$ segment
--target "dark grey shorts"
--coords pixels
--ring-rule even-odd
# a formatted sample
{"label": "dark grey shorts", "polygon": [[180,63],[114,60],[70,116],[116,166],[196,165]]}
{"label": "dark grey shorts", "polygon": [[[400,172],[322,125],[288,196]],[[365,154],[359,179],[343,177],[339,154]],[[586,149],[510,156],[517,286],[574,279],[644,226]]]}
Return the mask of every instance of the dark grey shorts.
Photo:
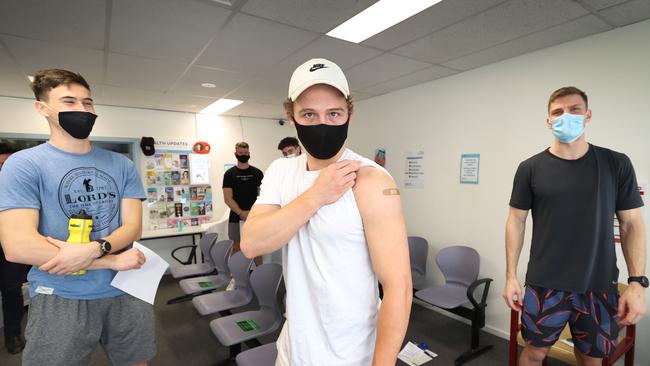
{"label": "dark grey shorts", "polygon": [[236,243],[240,241],[240,223],[238,222],[234,223],[230,222],[228,224],[228,235],[229,239],[234,241]]}
{"label": "dark grey shorts", "polygon": [[107,299],[85,300],[66,299],[53,295],[38,294],[30,299],[26,335],[27,344],[23,353],[22,366],[57,366],[90,365],[91,357],[99,342],[113,365],[131,365],[152,359],[156,353],[153,308],[150,304],[128,295],[124,295]]}

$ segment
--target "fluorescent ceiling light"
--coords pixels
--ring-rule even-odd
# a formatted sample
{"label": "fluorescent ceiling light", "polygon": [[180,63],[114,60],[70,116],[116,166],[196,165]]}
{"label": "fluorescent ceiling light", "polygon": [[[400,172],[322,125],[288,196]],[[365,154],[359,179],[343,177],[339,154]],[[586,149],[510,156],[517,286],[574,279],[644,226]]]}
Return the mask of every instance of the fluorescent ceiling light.
{"label": "fluorescent ceiling light", "polygon": [[238,100],[226,99],[222,98],[211,104],[199,112],[201,114],[218,115],[223,113],[237,106],[244,101]]}
{"label": "fluorescent ceiling light", "polygon": [[360,13],[346,21],[328,33],[326,35],[355,43],[359,43],[384,30],[428,8],[443,0],[380,0]]}

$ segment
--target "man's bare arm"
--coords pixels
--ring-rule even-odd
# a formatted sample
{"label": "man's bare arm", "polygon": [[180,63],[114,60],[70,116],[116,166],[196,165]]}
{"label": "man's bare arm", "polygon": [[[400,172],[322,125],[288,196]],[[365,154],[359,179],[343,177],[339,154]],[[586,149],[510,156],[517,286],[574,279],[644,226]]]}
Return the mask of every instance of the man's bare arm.
{"label": "man's bare arm", "polygon": [[[525,225],[528,213],[528,210],[523,210],[510,207],[509,214],[506,225],[506,241],[505,245],[506,253],[506,282],[503,294],[504,300],[511,309],[520,310],[522,302],[522,290],[517,278],[517,265],[523,245],[525,230]],[[517,298],[516,302],[513,297]]]}
{"label": "man's bare arm", "polygon": [[[96,260],[99,254],[97,245],[84,245],[70,244],[58,239],[44,237],[38,232],[39,212],[35,209],[13,209],[0,212],[0,240],[8,260],[13,262],[34,265],[40,267],[59,256],[57,262],[59,266],[54,270],[46,269],[52,273],[60,274],[75,272],[81,269],[97,269],[106,268],[117,269],[135,268],[140,258],[136,253],[130,253],[122,258],[113,258],[118,256],[109,256]],[[138,239],[141,234],[141,205],[140,200],[123,200],[123,207],[122,216],[124,225],[106,238],[112,243],[115,241],[114,251],[123,248],[132,241]]]}
{"label": "man's bare arm", "polygon": [[223,188],[224,201],[229,208],[237,215],[241,215],[243,211],[234,199],[233,196],[233,189],[231,188]]}
{"label": "man's bare arm", "polygon": [[[630,276],[639,276],[646,275],[646,256],[645,229],[640,208],[618,211],[616,212],[619,223],[622,249]],[[645,289],[636,282],[631,282],[626,290],[620,296],[618,314],[623,325],[636,324],[644,316],[647,311],[645,301]]]}
{"label": "man's bare arm", "polygon": [[384,290],[384,294],[377,324],[377,337],[374,355],[373,366],[384,365],[395,365],[398,354],[408,326],[412,300],[412,285],[407,236],[399,193],[393,180],[378,168],[364,167],[359,170],[357,182],[354,188],[355,197],[362,217],[373,268]]}
{"label": "man's bare arm", "polygon": [[0,212],[0,241],[8,261],[12,262],[39,266],[43,264],[54,257],[59,251],[57,247],[48,243],[47,239],[38,232],[39,216],[39,210],[30,208],[20,208],[7,210]]}

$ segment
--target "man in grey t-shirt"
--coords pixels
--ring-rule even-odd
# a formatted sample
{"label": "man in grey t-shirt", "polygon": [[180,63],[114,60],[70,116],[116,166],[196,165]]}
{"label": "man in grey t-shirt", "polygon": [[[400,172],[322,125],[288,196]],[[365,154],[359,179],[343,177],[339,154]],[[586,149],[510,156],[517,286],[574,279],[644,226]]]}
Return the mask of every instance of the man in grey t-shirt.
{"label": "man in grey t-shirt", "polygon": [[[92,146],[88,138],[96,118],[89,85],[81,75],[65,70],[51,69],[41,71],[35,75],[32,86],[36,99],[35,108],[48,122],[51,134],[48,142],[16,153],[4,163],[0,176],[0,239],[8,261],[33,265],[28,276],[31,300],[26,333],[27,344],[23,354],[23,365],[88,365],[93,351],[100,343],[113,365],[143,365],[155,355],[153,310],[151,305],[120,291],[110,285],[116,271],[140,268],[144,262],[144,255],[135,248],[127,248],[141,236],[142,201],[145,197],[141,181],[132,162],[123,156]],[[92,221],[90,242],[83,245],[67,242],[69,221],[72,215],[87,214]],[[85,274],[76,274],[81,270],[86,270]]]}

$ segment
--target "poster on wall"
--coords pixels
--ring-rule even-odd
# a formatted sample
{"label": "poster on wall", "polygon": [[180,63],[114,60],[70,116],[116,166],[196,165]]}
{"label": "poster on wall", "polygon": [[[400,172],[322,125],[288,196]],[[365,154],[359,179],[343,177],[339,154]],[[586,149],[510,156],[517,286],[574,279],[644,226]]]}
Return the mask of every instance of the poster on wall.
{"label": "poster on wall", "polygon": [[424,150],[410,150],[405,152],[405,175],[404,184],[405,188],[424,188],[424,180],[425,176],[424,163]]}
{"label": "poster on wall", "polygon": [[212,220],[212,191],[209,185],[208,163],[207,155],[201,155],[197,159],[193,159],[196,155],[191,151],[189,142],[171,139],[156,139],[156,151],[154,155],[145,157],[145,176],[149,225],[150,230],[177,228],[180,232],[185,227],[196,226]]}
{"label": "poster on wall", "polygon": [[460,175],[460,184],[479,184],[479,174],[480,158],[480,154],[461,154]]}
{"label": "poster on wall", "polygon": [[189,155],[190,177],[190,184],[195,185],[205,184],[209,184],[209,172],[208,165],[209,167],[208,155],[191,154]]}
{"label": "poster on wall", "polygon": [[386,159],[386,149],[384,148],[376,148],[375,150],[374,159],[375,163],[376,163],[382,167],[385,167]]}

